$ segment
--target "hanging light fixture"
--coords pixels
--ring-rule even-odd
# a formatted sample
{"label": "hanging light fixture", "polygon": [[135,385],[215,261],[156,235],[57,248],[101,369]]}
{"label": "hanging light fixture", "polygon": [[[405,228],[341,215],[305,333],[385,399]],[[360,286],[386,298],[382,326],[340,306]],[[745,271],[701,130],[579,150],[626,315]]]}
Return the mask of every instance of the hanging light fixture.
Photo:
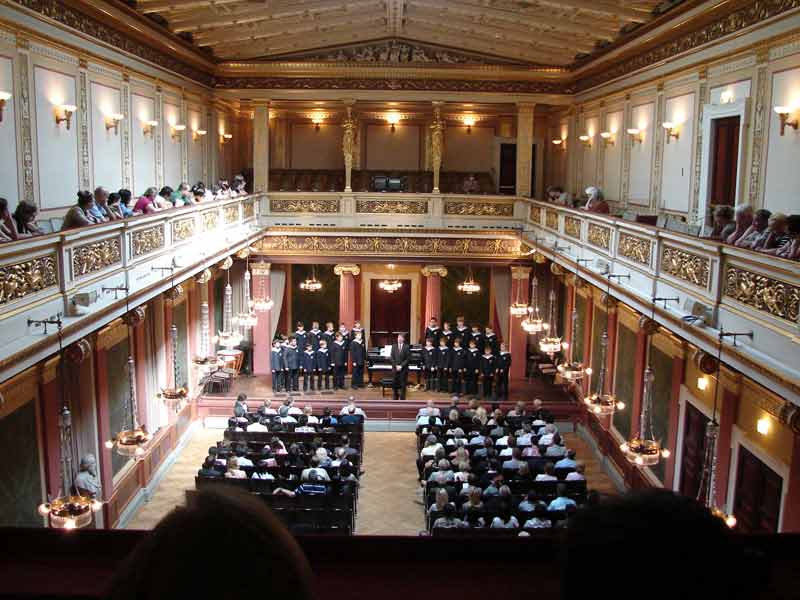
{"label": "hanging light fixture", "polygon": [[246,266],[243,278],[242,310],[238,313],[238,325],[245,330],[254,328],[257,324],[258,318],[254,311],[254,303],[251,298],[251,274],[249,264],[250,250],[246,248]]}
{"label": "hanging light fixture", "polygon": [[218,343],[226,349],[231,350],[240,344],[243,338],[240,332],[234,329],[232,301],[232,288],[230,282],[230,269],[233,264],[233,259],[229,256],[223,262],[220,268],[226,271],[227,277],[227,281],[224,292],[223,311],[223,330],[218,332],[218,335],[214,337],[214,343]]}
{"label": "hanging light fixture", "polygon": [[[588,367],[584,367],[582,363],[578,362],[572,360],[574,344],[570,344],[563,341],[561,345],[563,350],[568,350],[568,354],[563,363],[557,364],[557,370],[561,378],[569,382],[575,382],[580,381],[587,375],[592,374],[592,369]],[[575,340],[578,336],[578,314],[577,310],[573,309],[571,317],[572,321],[572,339]]]}
{"label": "hanging light fixture", "polygon": [[[584,398],[584,402],[588,411],[598,416],[611,416],[617,410],[623,410],[625,406],[624,402],[620,401],[611,393],[605,392],[605,385],[607,374],[607,353],[609,340],[608,329],[605,329],[602,334],[600,343],[601,345],[601,364],[595,392]],[[608,316],[610,309],[610,277],[608,277],[608,285],[605,300],[606,313]]]}
{"label": "hanging light fixture", "polygon": [[556,293],[554,288],[549,292],[549,314],[548,323],[543,325],[543,331],[547,332],[547,335],[540,339],[539,344],[540,351],[549,355],[552,359],[555,354],[561,351],[562,347],[562,340],[557,331],[557,325],[555,309],[556,299]]}
{"label": "hanging light fixture", "polygon": [[520,301],[520,296],[521,282],[516,287],[515,297],[515,301],[510,305],[509,310],[511,317],[522,317],[527,315],[529,306],[527,304]]}
{"label": "hanging light fixture", "polygon": [[59,354],[59,386],[61,393],[61,402],[58,419],[60,458],[60,479],[61,486],[56,497],[38,506],[38,512],[42,517],[47,517],[49,526],[55,529],[73,530],[85,527],[92,523],[94,513],[102,509],[102,501],[83,494],[75,485],[75,475],[74,468],[76,455],[72,430],[71,413],[64,378],[64,358],[62,328],[61,318],[48,322],[57,324],[58,330]]}
{"label": "hanging light fixture", "polygon": [[[640,416],[639,432],[619,447],[629,461],[639,467],[654,466],[658,464],[662,458],[667,459],[670,455],[670,451],[662,447],[660,441],[655,439],[652,422],[654,388],[655,374],[652,368],[648,365],[645,369],[643,377],[644,389],[642,406]],[[651,321],[654,321],[655,303],[654,298]]]}
{"label": "hanging light fixture", "polygon": [[143,457],[147,443],[152,439],[152,434],[147,431],[146,426],[138,423],[138,411],[135,381],[135,365],[133,355],[133,346],[130,334],[131,330],[129,299],[129,288],[125,288],[126,294],[126,309],[125,324],[127,328],[129,355],[127,361],[127,365],[129,384],[128,397],[125,406],[126,425],[130,427],[121,431],[105,443],[106,448],[115,450],[118,455],[139,460]]}
{"label": "hanging light fixture", "polygon": [[392,280],[383,280],[378,284],[380,289],[381,289],[388,293],[393,293],[397,291],[402,288],[402,282],[396,279]]}
{"label": "hanging light fixture", "polygon": [[[172,409],[177,413],[185,406],[185,401],[188,395],[188,391],[179,382],[181,381],[180,372],[180,367],[178,363],[178,330],[177,325],[173,322],[170,327],[170,341],[172,352],[173,386],[170,388],[162,388],[156,395],[156,399],[162,399]],[[165,295],[167,299],[174,302],[182,295],[182,289],[180,285],[175,285],[173,268],[171,274],[171,288]]]}
{"label": "hanging light fixture", "polygon": [[316,278],[315,265],[312,265],[312,277],[305,280],[299,284],[300,289],[307,292],[317,292],[321,290],[323,286],[321,282]]}
{"label": "hanging light fixture", "polygon": [[258,284],[258,288],[255,292],[255,297],[252,302],[252,309],[258,312],[266,312],[270,310],[274,307],[274,303],[267,289],[265,275],[269,273],[269,264],[266,268],[261,264],[256,262],[256,269],[255,274],[259,275]]}
{"label": "hanging light fixture", "polygon": [[470,295],[481,292],[481,287],[474,279],[472,274],[471,265],[468,265],[467,269],[467,277],[464,282],[463,282],[457,286],[458,291],[465,294]]}
{"label": "hanging light fixture", "polygon": [[531,281],[531,285],[530,304],[526,307],[527,317],[522,321],[521,325],[524,331],[529,334],[538,334],[544,330],[544,322],[539,313],[538,284],[538,279],[536,276],[536,263],[537,265],[536,255],[534,255],[534,272]]}

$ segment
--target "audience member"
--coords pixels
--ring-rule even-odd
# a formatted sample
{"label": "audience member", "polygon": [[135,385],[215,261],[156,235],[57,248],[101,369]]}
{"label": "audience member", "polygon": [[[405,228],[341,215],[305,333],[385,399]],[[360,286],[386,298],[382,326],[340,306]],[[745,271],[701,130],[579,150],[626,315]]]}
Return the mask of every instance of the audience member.
{"label": "audience member", "polygon": [[767,234],[767,229],[771,212],[766,209],[758,209],[754,214],[751,224],[745,232],[736,240],[735,245],[742,248],[754,249],[761,240],[761,238]]}
{"label": "audience member", "polygon": [[36,217],[38,213],[38,207],[34,204],[28,201],[22,200],[18,204],[12,216],[17,234],[22,237],[42,235],[45,234],[38,225],[36,221]]}
{"label": "audience member", "polygon": [[777,249],[775,256],[782,258],[794,260],[800,260],[800,215],[790,215],[787,220],[787,231],[790,239]]}
{"label": "audience member", "polygon": [[711,230],[703,237],[713,240],[724,240],[735,230],[734,211],[730,206],[720,205],[715,208],[713,214],[713,218]]}
{"label": "audience member", "polygon": [[120,198],[119,204],[120,206],[120,211],[123,217],[126,218],[133,216],[136,214],[132,207],[130,205],[132,197],[131,191],[123,188],[118,191]]}
{"label": "audience member", "polygon": [[729,244],[735,244],[745,233],[750,227],[753,221],[753,208],[749,205],[738,205],[735,210],[735,221],[733,231],[723,240]]}
{"label": "audience member", "polygon": [[572,202],[569,194],[565,192],[560,186],[549,186],[546,191],[546,196],[548,201],[557,205],[568,207],[572,207]]}
{"label": "audience member", "polygon": [[161,210],[156,202],[156,198],[158,197],[158,190],[154,187],[149,187],[141,197],[137,201],[133,208],[134,212],[141,214],[151,214],[160,210]]}
{"label": "audience member", "polygon": [[225,478],[240,479],[246,479],[247,477],[246,473],[239,468],[239,463],[237,457],[230,457],[227,461],[227,469],[225,473]]}
{"label": "audience member", "polygon": [[548,507],[548,511],[556,511],[565,510],[569,506],[577,507],[574,500],[568,497],[565,484],[558,484],[557,489],[557,494],[556,498],[552,500]]}
{"label": "audience member", "polygon": [[4,198],[0,198],[0,241],[6,242],[16,240],[20,237],[13,219],[8,207],[8,201]]}
{"label": "audience member", "polygon": [[63,220],[62,230],[67,230],[95,224],[99,222],[92,213],[94,205],[94,198],[90,192],[84,190],[77,193],[77,204],[71,207],[67,212]]}
{"label": "audience member", "polygon": [[108,195],[107,205],[109,212],[114,215],[114,220],[120,220],[124,218],[122,209],[121,204],[121,195],[117,192],[113,192]]}
{"label": "audience member", "polygon": [[587,202],[582,208],[586,211],[594,213],[607,214],[610,212],[610,207],[603,197],[602,192],[598,187],[591,186],[585,189],[585,193],[587,197]]}
{"label": "audience member", "polygon": [[575,470],[567,474],[565,478],[566,481],[579,481],[586,480],[585,473],[585,464],[581,462],[577,462],[575,466]]}
{"label": "audience member", "polygon": [[108,205],[109,192],[104,187],[100,186],[94,190],[95,208],[93,214],[104,222],[112,221],[118,219],[117,215],[111,211]]}

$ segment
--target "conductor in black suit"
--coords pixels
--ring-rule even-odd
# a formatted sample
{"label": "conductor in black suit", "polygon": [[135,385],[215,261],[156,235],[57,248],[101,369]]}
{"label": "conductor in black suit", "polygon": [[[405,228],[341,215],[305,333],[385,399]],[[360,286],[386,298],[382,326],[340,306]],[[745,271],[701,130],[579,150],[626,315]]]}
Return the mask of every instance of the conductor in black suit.
{"label": "conductor in black suit", "polygon": [[410,347],[405,342],[405,337],[401,333],[397,338],[397,342],[393,344],[390,351],[390,355],[393,377],[393,399],[405,400],[410,354]]}

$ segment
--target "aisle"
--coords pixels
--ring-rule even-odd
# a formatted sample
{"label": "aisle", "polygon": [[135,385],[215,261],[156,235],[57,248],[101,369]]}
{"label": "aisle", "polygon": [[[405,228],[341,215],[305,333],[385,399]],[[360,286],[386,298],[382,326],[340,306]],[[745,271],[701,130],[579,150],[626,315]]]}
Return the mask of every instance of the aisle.
{"label": "aisle", "polygon": [[416,439],[414,433],[392,432],[367,432],[365,442],[364,467],[359,498],[356,533],[360,535],[418,535],[424,528],[424,515],[422,506],[418,503],[421,499],[417,492],[419,488],[415,462],[416,452]]}

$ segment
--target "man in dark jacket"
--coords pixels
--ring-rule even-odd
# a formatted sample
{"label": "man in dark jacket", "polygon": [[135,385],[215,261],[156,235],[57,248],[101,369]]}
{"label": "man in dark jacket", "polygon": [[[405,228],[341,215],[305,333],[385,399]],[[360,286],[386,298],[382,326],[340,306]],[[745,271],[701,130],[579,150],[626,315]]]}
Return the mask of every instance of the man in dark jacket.
{"label": "man in dark jacket", "polygon": [[353,338],[350,343],[349,351],[353,369],[351,380],[351,388],[358,389],[363,387],[363,375],[367,352],[362,335],[362,330],[354,328],[352,332]]}
{"label": "man in dark jacket", "polygon": [[300,357],[300,368],[303,374],[303,391],[305,392],[309,390],[315,391],[314,378],[316,371],[315,351],[313,349],[311,341],[308,341],[305,346],[305,350]]}
{"label": "man in dark jacket", "polygon": [[462,388],[464,383],[464,378],[466,370],[466,350],[461,345],[461,337],[456,337],[453,341],[453,347],[451,350],[451,384],[450,393],[460,396],[463,392]]}
{"label": "man in dark jacket", "polygon": [[410,355],[410,350],[409,346],[405,341],[404,335],[400,334],[397,338],[397,342],[391,346],[390,357],[393,376],[393,398],[403,400],[405,399],[406,388]]}
{"label": "man in dark jacket", "polygon": [[448,392],[449,379],[451,366],[451,350],[448,344],[448,338],[443,335],[439,338],[439,343],[437,361],[438,389],[439,392]]}
{"label": "man in dark jacket", "polygon": [[316,360],[315,367],[318,374],[318,384],[317,389],[321,391],[323,378],[325,383],[325,390],[330,390],[331,357],[327,347],[327,341],[324,339],[320,339],[319,344],[319,348],[316,353],[315,358]]}
{"label": "man in dark jacket", "polygon": [[283,375],[284,371],[283,351],[281,347],[281,341],[278,339],[273,340],[270,362],[270,366],[272,377],[272,389],[273,393],[279,393],[282,389],[284,381]]}
{"label": "man in dark jacket", "polygon": [[297,341],[295,337],[290,337],[288,345],[284,349],[285,382],[286,392],[299,391],[298,380],[299,359]]}
{"label": "man in dark jacket", "polygon": [[477,338],[473,335],[470,339],[465,359],[466,365],[466,383],[467,393],[473,395],[478,395],[478,386],[480,366],[480,353],[477,347]]}
{"label": "man in dark jacket", "polygon": [[428,337],[422,351],[423,366],[426,383],[426,391],[431,391],[434,387],[437,374],[438,356],[438,350],[434,345],[434,341],[432,338]]}
{"label": "man in dark jacket", "polygon": [[330,350],[331,357],[331,361],[334,371],[334,375],[333,386],[334,390],[343,389],[345,386],[344,381],[347,368],[347,353],[346,342],[341,332],[335,333],[335,340]]}
{"label": "man in dark jacket", "polygon": [[505,343],[501,343],[498,364],[496,388],[496,394],[499,399],[508,399],[509,387],[509,374],[512,361],[511,353],[507,351]]}
{"label": "man in dark jacket", "polygon": [[303,352],[305,348],[307,342],[308,332],[304,328],[304,322],[298,321],[296,325],[296,330],[294,334],[297,344],[298,352]]}
{"label": "man in dark jacket", "polygon": [[483,378],[482,397],[485,399],[494,399],[493,392],[493,384],[498,366],[497,358],[492,352],[491,345],[487,342],[483,354],[480,359],[480,373]]}

